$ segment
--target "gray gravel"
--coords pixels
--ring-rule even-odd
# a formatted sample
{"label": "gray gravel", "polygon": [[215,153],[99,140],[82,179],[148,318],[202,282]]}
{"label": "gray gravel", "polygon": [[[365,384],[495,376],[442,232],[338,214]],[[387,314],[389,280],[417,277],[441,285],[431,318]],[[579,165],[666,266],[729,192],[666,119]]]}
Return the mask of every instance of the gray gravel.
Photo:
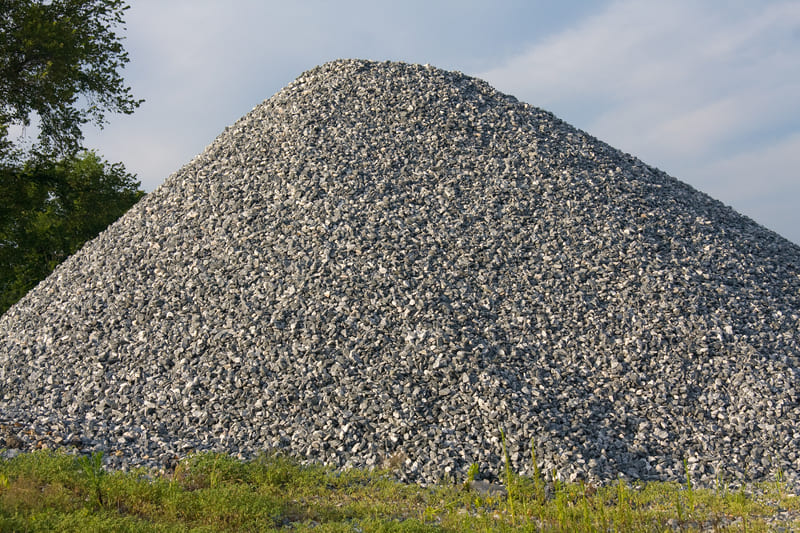
{"label": "gray gravel", "polygon": [[532,441],[542,470],[566,480],[683,479],[685,459],[695,482],[774,479],[779,469],[791,484],[800,481],[799,376],[800,362],[800,248],[704,194],[536,108],[498,92],[480,80],[426,66],[342,60],[311,69],[223,132],[209,147],[64,264],[0,319],[0,437],[8,450],[53,447],[106,451],[110,467],[169,466],[193,451],[218,450],[246,458],[272,448],[310,460],[345,466],[392,466],[401,479],[426,483],[446,478],[465,479],[469,464],[479,462],[484,478],[495,479],[502,471],[500,429],[506,432],[513,469],[530,475]]}

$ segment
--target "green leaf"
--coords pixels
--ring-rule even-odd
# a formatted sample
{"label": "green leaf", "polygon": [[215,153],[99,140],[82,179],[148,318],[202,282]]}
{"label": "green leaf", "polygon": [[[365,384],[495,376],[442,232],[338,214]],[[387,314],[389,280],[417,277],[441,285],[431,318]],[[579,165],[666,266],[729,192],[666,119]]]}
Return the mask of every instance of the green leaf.
{"label": "green leaf", "polygon": [[0,161],[12,162],[19,156],[8,136],[8,125],[30,125],[32,117],[38,117],[40,124],[38,142],[31,151],[48,159],[76,155],[82,148],[82,127],[89,122],[102,126],[107,112],[131,114],[143,101],[134,99],[119,72],[129,60],[114,29],[124,23],[123,15],[129,6],[114,0],[55,0],[46,3],[23,0],[0,0],[0,73]]}
{"label": "green leaf", "polygon": [[29,290],[48,275],[57,265],[97,235],[138,201],[145,193],[139,189],[140,183],[119,164],[108,164],[91,151],[54,162],[35,160],[22,165],[0,165],[0,196],[5,200],[0,206],[0,313],[4,312]]}

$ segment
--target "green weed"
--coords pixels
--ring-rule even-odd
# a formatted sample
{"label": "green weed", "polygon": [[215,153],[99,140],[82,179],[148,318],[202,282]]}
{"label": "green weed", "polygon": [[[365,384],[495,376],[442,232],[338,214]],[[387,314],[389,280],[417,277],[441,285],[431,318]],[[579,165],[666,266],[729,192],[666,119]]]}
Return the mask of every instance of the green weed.
{"label": "green weed", "polygon": [[[268,453],[245,462],[220,454],[200,454],[186,457],[170,475],[140,469],[129,472],[104,470],[101,453],[80,458],[57,452],[35,452],[0,461],[0,531],[281,531],[478,531],[667,531],[671,530],[770,531],[765,519],[787,510],[797,514],[800,506],[780,475],[775,482],[743,486],[737,491],[728,491],[720,479],[715,488],[696,487],[689,476],[685,483],[650,483],[633,485],[621,479],[611,485],[596,487],[559,480],[554,471],[545,484],[532,445],[533,477],[525,477],[512,472],[505,434],[501,432],[507,497],[483,497],[461,485],[451,483],[425,487],[396,482],[385,472],[303,465],[290,458]],[[800,521],[785,521],[779,526],[788,531],[800,529]],[[468,471],[468,479],[479,476],[477,464]]]}
{"label": "green weed", "polygon": [[97,451],[88,456],[84,456],[78,459],[77,462],[81,470],[86,477],[93,498],[98,505],[102,507],[104,505],[102,489],[102,485],[105,472],[103,468],[103,451]]}
{"label": "green weed", "polygon": [[510,513],[513,521],[515,516],[514,509],[514,496],[512,488],[512,478],[510,460],[508,452],[505,434],[502,428],[500,430],[503,452],[505,467],[505,472],[507,499]]}

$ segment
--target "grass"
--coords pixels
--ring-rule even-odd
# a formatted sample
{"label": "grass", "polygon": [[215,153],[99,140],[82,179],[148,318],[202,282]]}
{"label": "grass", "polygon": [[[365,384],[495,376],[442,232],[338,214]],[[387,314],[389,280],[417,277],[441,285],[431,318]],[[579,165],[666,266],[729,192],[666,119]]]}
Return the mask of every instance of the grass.
{"label": "grass", "polygon": [[[713,490],[693,487],[687,471],[686,483],[652,483],[631,485],[623,481],[601,487],[546,481],[537,469],[533,478],[516,475],[507,465],[505,471],[506,497],[484,497],[460,484],[423,487],[395,482],[388,471],[340,470],[319,466],[305,466],[280,455],[263,455],[247,463],[219,454],[198,454],[184,459],[170,476],[142,470],[129,472],[103,470],[101,454],[77,458],[69,454],[43,450],[19,455],[0,462],[0,531],[251,531],[391,532],[582,531],[775,531],[800,531],[800,500],[789,493],[781,478],[732,491],[720,483]],[[770,524],[770,518],[788,510],[795,519]],[[470,469],[471,478],[478,474],[475,467]]]}

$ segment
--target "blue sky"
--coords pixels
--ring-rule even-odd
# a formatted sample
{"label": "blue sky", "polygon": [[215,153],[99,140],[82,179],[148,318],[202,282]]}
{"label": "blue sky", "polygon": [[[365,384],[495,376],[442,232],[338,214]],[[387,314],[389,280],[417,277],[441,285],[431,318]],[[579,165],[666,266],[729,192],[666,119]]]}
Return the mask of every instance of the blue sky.
{"label": "blue sky", "polygon": [[86,144],[110,161],[122,161],[149,192],[197,154],[227,126],[311,67],[338,58],[387,59],[429,64],[483,78],[499,90],[550,111],[571,124],[718,199],[796,243],[800,243],[800,11],[799,1],[673,0],[667,2],[635,0],[601,1],[377,1],[135,0],[127,14],[124,44],[132,59],[123,73],[135,96],[147,100],[132,116],[112,116],[104,130],[87,130]]}

